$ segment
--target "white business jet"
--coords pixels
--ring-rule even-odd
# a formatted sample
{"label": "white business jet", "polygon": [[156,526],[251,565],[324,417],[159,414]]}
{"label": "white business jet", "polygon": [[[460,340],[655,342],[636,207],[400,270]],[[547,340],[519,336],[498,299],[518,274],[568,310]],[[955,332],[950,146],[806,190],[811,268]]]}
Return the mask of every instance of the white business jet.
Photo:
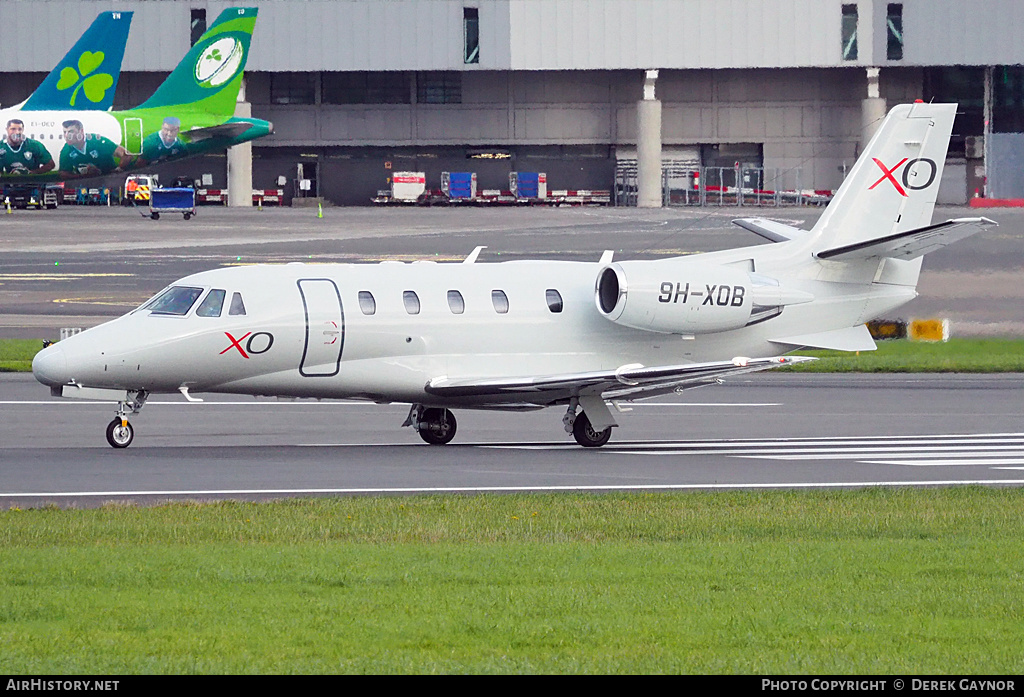
{"label": "white business jet", "polygon": [[510,410],[565,406],[564,427],[584,447],[605,445],[616,422],[608,405],[714,383],[724,377],[809,360],[783,355],[803,346],[854,351],[876,348],[864,322],[883,316],[915,297],[922,255],[996,223],[981,217],[930,222],[957,105],[914,103],[892,109],[826,210],[809,232],[759,218],[735,221],[775,244],[649,261],[614,261],[609,251],[598,262],[532,261],[477,263],[480,247],[461,263],[295,264],[222,268],[181,278],[133,312],[41,350],[33,361],[34,376],[58,396],[117,401],[117,417],[107,426],[107,440],[115,449],[130,445],[135,432],[127,417],[139,412],[150,394],[180,392],[186,400],[201,392],[309,398],[341,398],[412,404],[407,421],[428,444],[448,444],[457,431],[453,408]]}

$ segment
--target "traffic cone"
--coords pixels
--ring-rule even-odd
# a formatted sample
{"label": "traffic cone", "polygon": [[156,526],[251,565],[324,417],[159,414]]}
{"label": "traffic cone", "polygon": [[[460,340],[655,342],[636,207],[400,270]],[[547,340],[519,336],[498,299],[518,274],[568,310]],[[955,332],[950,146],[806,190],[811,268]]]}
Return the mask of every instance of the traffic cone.
{"label": "traffic cone", "polygon": [[9,197],[5,197],[6,213],[7,214],[12,214],[12,211]]}
{"label": "traffic cone", "polygon": [[318,219],[322,219],[323,217],[322,204],[323,203],[318,201],[318,216],[317,214]]}

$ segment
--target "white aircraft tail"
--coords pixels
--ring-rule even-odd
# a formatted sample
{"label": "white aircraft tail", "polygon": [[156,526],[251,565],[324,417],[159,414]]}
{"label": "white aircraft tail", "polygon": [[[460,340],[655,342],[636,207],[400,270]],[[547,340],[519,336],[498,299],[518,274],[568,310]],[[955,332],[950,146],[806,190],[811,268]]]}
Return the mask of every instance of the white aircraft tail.
{"label": "white aircraft tail", "polygon": [[918,103],[895,106],[886,117],[810,234],[816,239],[816,252],[859,245],[930,225],[957,106],[953,104]]}

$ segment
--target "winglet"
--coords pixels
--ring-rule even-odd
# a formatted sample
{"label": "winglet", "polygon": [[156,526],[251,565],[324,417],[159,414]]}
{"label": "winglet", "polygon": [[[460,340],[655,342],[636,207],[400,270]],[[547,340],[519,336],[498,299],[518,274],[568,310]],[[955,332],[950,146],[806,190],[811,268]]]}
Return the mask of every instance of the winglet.
{"label": "winglet", "polygon": [[123,58],[133,12],[129,11],[101,12],[75,44],[20,108],[24,111],[61,110],[71,109],[108,111],[112,106]]}

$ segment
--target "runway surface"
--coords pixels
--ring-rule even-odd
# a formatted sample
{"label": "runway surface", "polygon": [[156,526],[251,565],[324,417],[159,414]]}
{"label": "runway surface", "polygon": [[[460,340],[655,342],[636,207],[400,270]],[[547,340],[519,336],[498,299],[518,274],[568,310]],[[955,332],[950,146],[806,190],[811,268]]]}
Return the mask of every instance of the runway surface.
{"label": "runway surface", "polygon": [[449,446],[426,446],[412,430],[399,428],[409,406],[337,402],[257,400],[246,397],[214,397],[201,404],[188,404],[179,396],[154,396],[134,422],[137,439],[127,450],[116,451],[105,444],[103,429],[114,413],[114,404],[54,399],[28,375],[0,375],[0,506],[92,507],[116,500],[150,504],[170,500],[261,500],[300,496],[463,492],[822,488],[967,484],[1024,485],[1024,375],[965,376],[961,375],[814,375],[778,374],[754,376],[633,405],[631,411],[617,415],[621,425],[602,449],[581,449],[561,429],[561,409],[520,414],[458,411],[459,433]]}

